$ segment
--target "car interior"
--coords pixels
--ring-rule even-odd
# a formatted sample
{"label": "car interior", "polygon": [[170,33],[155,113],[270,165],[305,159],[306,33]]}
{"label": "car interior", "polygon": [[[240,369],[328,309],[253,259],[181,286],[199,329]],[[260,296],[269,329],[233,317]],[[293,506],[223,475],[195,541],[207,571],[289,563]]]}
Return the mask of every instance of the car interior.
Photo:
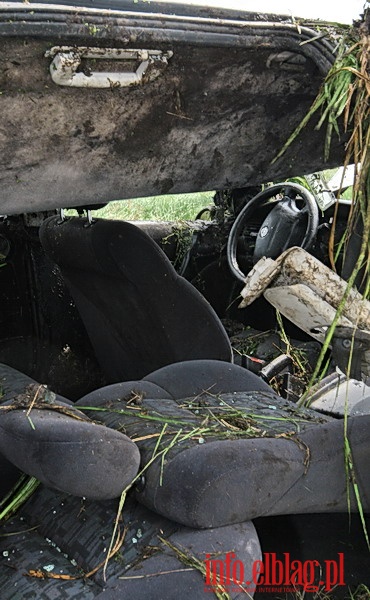
{"label": "car interior", "polygon": [[[318,35],[314,24],[297,25],[284,16],[144,2],[85,2],[0,3],[1,158],[0,243],[0,512],[2,524],[0,582],[1,600],[117,599],[130,597],[156,600],[278,598],[255,581],[254,565],[271,553],[325,564],[343,552],[345,585],[338,580],[329,582],[318,570],[311,581],[292,580],[280,597],[320,590],[345,598],[349,588],[370,583],[365,531],[370,508],[369,441],[370,399],[370,310],[361,271],[348,297],[345,290],[358,256],[361,222],[332,267],[330,250],[332,225],[336,221],[334,244],[339,248],[351,210],[350,201],[340,197],[323,207],[322,194],[309,185],[311,173],[324,170],[324,133],[310,124],[283,158],[276,158],[280,148],[307,111],[335,57],[334,40]],[[214,201],[190,221],[130,221],[101,218],[98,210],[113,201],[212,190]],[[243,581],[207,580],[206,559],[224,560],[231,551],[244,566]],[[327,334],[344,296],[345,306],[325,358],[326,373],[310,387]],[[341,131],[325,169],[342,166],[347,135]]]}

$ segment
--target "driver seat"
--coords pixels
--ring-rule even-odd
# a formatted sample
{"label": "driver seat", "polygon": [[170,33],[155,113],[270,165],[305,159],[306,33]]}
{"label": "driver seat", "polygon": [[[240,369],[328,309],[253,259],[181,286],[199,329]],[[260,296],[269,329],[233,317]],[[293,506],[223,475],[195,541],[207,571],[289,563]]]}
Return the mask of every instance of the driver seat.
{"label": "driver seat", "polygon": [[40,229],[40,239],[46,253],[59,267],[80,313],[103,373],[108,383],[138,379],[166,365],[182,361],[197,359],[214,359],[232,363],[232,351],[226,331],[211,306],[190,283],[178,275],[167,257],[155,242],[135,225],[121,221],[95,220],[90,224],[83,218],[69,218],[63,221],[56,215],[45,221]]}

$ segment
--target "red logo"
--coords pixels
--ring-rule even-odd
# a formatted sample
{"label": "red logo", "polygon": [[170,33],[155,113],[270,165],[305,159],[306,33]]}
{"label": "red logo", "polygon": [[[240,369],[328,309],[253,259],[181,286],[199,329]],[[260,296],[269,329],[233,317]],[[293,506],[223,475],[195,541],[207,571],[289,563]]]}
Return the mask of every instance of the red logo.
{"label": "red logo", "polygon": [[205,581],[206,591],[241,591],[252,593],[256,591],[265,592],[291,592],[301,589],[306,592],[316,592],[320,590],[328,592],[337,586],[344,586],[344,554],[339,552],[337,560],[324,560],[322,564],[317,560],[291,560],[290,553],[284,553],[282,559],[278,559],[276,553],[263,553],[263,560],[254,561],[251,568],[246,569],[242,561],[238,560],[234,552],[227,552],[224,560],[212,558],[212,554],[206,554],[205,564],[206,570]]}

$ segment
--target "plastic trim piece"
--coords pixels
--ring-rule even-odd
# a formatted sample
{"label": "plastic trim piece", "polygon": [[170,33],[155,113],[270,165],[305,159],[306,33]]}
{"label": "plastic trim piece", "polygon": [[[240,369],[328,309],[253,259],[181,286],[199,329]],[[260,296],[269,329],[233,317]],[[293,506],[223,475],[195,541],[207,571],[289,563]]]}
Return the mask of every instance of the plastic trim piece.
{"label": "plastic trim piece", "polygon": [[[157,78],[170,59],[173,55],[172,51],[165,52],[157,50],[104,48],[72,47],[63,46],[55,47],[45,53],[45,57],[53,57],[50,67],[50,74],[55,84],[62,86],[88,88],[100,88],[127,87],[140,84]],[[88,72],[78,71],[83,58],[111,60],[141,61],[136,71],[106,72]]]}

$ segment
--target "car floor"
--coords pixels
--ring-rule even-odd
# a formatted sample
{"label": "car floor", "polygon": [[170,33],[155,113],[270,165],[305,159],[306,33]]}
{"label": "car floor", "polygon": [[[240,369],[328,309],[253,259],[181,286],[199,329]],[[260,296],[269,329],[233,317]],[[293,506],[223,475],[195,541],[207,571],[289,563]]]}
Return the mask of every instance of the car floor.
{"label": "car floor", "polygon": [[[349,592],[353,594],[360,585],[370,586],[370,551],[367,545],[362,523],[358,514],[312,514],[279,516],[266,518],[258,518],[253,521],[260,540],[262,553],[276,553],[278,559],[284,559],[284,553],[289,553],[290,561],[299,560],[303,562],[307,560],[317,560],[323,567],[326,560],[338,560],[338,553],[344,553],[344,580],[346,585],[337,587],[328,595],[324,594],[306,593],[304,598],[343,600],[351,597]],[[276,594],[276,600],[296,600],[303,597],[292,592]],[[254,596],[255,600],[271,600],[272,596],[271,592],[262,592],[257,591]],[[365,521],[368,531],[370,526],[370,517],[365,515]]]}

